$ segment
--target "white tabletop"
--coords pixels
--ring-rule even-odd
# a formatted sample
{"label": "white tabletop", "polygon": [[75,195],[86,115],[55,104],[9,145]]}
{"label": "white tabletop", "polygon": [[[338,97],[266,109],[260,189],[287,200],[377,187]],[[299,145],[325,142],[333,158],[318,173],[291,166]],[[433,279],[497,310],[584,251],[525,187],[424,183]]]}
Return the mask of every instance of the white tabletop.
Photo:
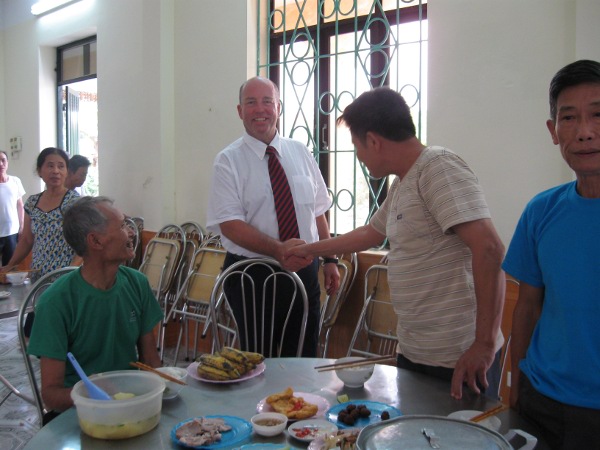
{"label": "white tabletop", "polygon": [[[81,432],[77,420],[76,412],[73,407],[56,418],[38,432],[25,448],[30,450],[49,449],[79,450],[114,449],[183,449],[171,441],[170,432],[175,425],[191,417],[207,415],[232,415],[248,420],[256,413],[257,404],[267,396],[291,386],[295,392],[302,392],[317,395],[327,400],[331,406],[338,404],[337,397],[341,394],[347,394],[351,400],[368,400],[386,403],[399,409],[404,414],[421,414],[446,415],[457,410],[484,410],[498,404],[494,400],[468,393],[459,401],[451,398],[449,383],[391,366],[377,365],[374,374],[362,389],[347,389],[333,372],[317,372],[313,367],[334,361],[314,358],[275,358],[266,360],[266,371],[261,375],[239,383],[225,384],[211,384],[187,377],[188,386],[184,387],[177,398],[163,401],[162,415],[158,427],[143,435],[120,441],[107,441],[91,438]],[[520,428],[533,434],[531,426],[526,423],[513,411],[505,411],[498,416],[502,421],[501,433],[507,432],[509,428]],[[289,436],[287,432],[274,438],[263,438],[253,435],[248,443],[267,442],[275,443],[286,442],[293,448],[306,448],[307,445]],[[546,448],[538,444],[538,449]]]}

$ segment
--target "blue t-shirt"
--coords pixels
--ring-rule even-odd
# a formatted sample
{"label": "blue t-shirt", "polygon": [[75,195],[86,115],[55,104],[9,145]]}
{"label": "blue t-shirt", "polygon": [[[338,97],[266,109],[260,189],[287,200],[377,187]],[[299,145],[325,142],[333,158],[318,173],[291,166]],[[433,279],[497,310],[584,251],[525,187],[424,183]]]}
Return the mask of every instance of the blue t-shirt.
{"label": "blue t-shirt", "polygon": [[600,409],[600,199],[583,198],[576,191],[576,183],[572,182],[540,193],[530,201],[520,219],[503,264],[503,269],[518,280],[536,287],[544,288],[543,310],[534,330],[526,356],[519,366],[539,392],[560,402],[571,405]]}

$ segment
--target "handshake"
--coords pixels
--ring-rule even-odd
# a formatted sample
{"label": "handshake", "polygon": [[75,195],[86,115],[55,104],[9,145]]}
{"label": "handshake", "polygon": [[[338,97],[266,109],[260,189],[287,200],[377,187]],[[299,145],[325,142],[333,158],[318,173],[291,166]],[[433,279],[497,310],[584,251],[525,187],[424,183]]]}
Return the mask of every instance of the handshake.
{"label": "handshake", "polygon": [[[298,239],[290,239],[282,243],[281,256],[278,260],[284,268],[290,271],[295,272],[309,265],[313,261],[314,257],[319,255],[315,248],[318,243],[314,244],[307,244],[304,240]],[[330,264],[326,264],[324,268],[324,274],[323,287],[329,295],[337,291],[339,284],[339,273],[336,265]]]}
{"label": "handshake", "polygon": [[309,246],[303,239],[290,239],[282,243],[281,255],[279,261],[285,269],[295,272],[309,265],[313,260],[313,256],[309,251]]}

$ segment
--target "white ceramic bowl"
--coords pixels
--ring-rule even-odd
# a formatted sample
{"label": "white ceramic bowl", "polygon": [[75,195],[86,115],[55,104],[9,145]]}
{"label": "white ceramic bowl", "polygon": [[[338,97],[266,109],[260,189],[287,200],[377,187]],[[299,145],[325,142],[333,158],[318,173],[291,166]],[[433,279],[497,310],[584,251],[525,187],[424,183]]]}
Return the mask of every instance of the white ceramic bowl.
{"label": "white ceramic bowl", "polygon": [[6,273],[6,280],[10,283],[14,285],[20,285],[24,283],[29,273],[29,272],[24,271],[26,272],[14,272]]}
{"label": "white ceramic bowl", "polygon": [[265,412],[254,415],[251,419],[252,426],[255,433],[265,437],[275,436],[282,433],[287,427],[288,418],[283,414],[272,412]]}
{"label": "white ceramic bowl", "polygon": [[[352,388],[358,388],[363,386],[365,382],[369,380],[373,373],[374,369],[374,365],[364,365],[366,366],[361,366],[343,369],[336,369],[336,374],[340,380],[344,382],[345,386]],[[335,361],[336,364],[349,362],[360,361],[364,360],[366,358],[350,356],[352,357],[346,357],[340,358]]]}
{"label": "white ceramic bowl", "polygon": [[[160,367],[156,369],[165,374],[177,379],[184,382],[187,375],[187,371],[185,368],[173,367]],[[168,399],[175,398],[179,393],[184,386],[180,384],[164,379],[166,386],[163,396],[164,399]]]}
{"label": "white ceramic bowl", "polygon": [[160,421],[162,405],[162,394],[165,388],[165,381],[157,375],[149,372],[130,370],[100,373],[89,378],[111,396],[120,393],[129,393],[135,396],[121,400],[97,400],[89,398],[85,386],[82,381],[77,382],[70,393],[75,405],[80,426],[83,432],[92,437],[102,439],[123,439],[143,434],[155,427]]}

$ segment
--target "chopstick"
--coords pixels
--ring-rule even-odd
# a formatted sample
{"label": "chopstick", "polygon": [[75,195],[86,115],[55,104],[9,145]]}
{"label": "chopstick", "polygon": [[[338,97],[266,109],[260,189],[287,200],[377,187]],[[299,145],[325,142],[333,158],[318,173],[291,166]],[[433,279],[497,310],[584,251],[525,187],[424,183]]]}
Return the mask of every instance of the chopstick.
{"label": "chopstick", "polygon": [[469,421],[474,422],[480,422],[505,410],[510,406],[503,404],[501,404],[497,406],[481,413],[469,419]]}
{"label": "chopstick", "polygon": [[370,358],[364,360],[333,364],[318,366],[314,367],[317,371],[321,372],[339,369],[358,367],[366,365],[371,365],[375,363],[386,361],[392,359],[396,359],[396,355],[385,355],[387,356],[382,356]]}
{"label": "chopstick", "polygon": [[171,376],[155,369],[143,363],[139,362],[130,362],[130,365],[134,367],[154,373],[163,378],[175,383],[183,385],[187,385],[185,382]]}

